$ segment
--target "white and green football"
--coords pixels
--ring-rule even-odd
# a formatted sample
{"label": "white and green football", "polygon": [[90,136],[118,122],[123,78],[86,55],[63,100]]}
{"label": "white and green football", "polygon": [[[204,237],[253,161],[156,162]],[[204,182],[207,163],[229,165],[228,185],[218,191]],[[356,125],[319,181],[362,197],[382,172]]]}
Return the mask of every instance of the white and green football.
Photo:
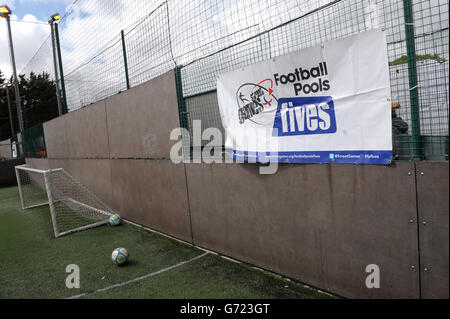
{"label": "white and green football", "polygon": [[112,226],[116,226],[120,225],[122,220],[120,216],[116,214],[114,215],[112,215],[109,219],[109,224]]}
{"label": "white and green football", "polygon": [[124,265],[128,260],[129,256],[129,255],[128,251],[124,248],[119,248],[115,250],[114,250],[112,254],[112,262],[117,265],[120,266]]}

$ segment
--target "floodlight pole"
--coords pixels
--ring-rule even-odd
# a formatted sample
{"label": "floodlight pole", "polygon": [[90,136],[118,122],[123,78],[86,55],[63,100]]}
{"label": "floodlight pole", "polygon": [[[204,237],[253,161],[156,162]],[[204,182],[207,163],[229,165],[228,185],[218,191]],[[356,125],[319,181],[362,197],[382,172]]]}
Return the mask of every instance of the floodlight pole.
{"label": "floodlight pole", "polygon": [[13,118],[12,116],[11,101],[9,93],[9,89],[8,85],[5,85],[5,89],[7,98],[8,109],[10,121],[11,131],[11,136],[12,138],[15,134]]}
{"label": "floodlight pole", "polygon": [[56,44],[55,39],[54,22],[52,18],[49,22],[51,29],[52,46],[53,58],[54,66],[55,80],[56,92],[58,108],[59,116],[63,116],[63,111],[61,97],[61,93],[59,83],[58,66],[57,59]]}
{"label": "floodlight pole", "polygon": [[63,105],[63,112],[64,114],[68,113],[68,109],[66,92],[65,85],[64,74],[63,67],[61,50],[59,34],[59,29],[58,22],[54,24],[55,31],[56,45],[58,56],[59,66],[60,76]]}
{"label": "floodlight pole", "polygon": [[11,15],[7,14],[4,16],[6,19],[7,23],[9,46],[10,52],[10,56],[13,72],[13,78],[15,90],[15,99],[17,110],[19,122],[20,132],[23,133],[24,131],[24,127],[22,111],[22,107],[20,94],[19,87],[19,81],[18,81],[16,65],[14,52],[12,36],[10,20],[10,16]]}
{"label": "floodlight pole", "polygon": [[127,55],[126,48],[125,35],[124,30],[121,30],[122,47],[123,51],[124,64],[126,80],[126,85],[128,91],[130,88],[129,74],[128,67]]}

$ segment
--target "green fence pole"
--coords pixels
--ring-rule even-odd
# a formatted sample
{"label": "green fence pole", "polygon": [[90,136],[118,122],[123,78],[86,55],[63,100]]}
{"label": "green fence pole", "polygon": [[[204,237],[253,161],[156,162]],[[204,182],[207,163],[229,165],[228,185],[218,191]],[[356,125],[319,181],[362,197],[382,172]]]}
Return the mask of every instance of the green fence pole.
{"label": "green fence pole", "polygon": [[127,56],[126,47],[124,30],[121,30],[122,45],[124,61],[125,72],[126,78],[126,82],[127,90],[130,89],[129,75],[128,68]]}
{"label": "green fence pole", "polygon": [[184,154],[184,160],[189,161],[191,157],[191,147],[190,134],[184,133],[189,130],[188,113],[185,99],[183,95],[183,87],[182,82],[181,67],[176,67],[174,72],[175,72],[176,87],[177,93],[178,106],[179,110],[180,128],[185,129],[182,133],[182,138]]}
{"label": "green fence pole", "polygon": [[65,83],[63,67],[61,50],[60,45],[59,30],[58,23],[54,23],[55,29],[55,31],[56,45],[58,57],[60,74],[61,85],[63,104],[63,114],[64,114],[68,113],[68,109],[66,93]]}
{"label": "green fence pole", "polygon": [[409,82],[412,129],[412,137],[413,159],[419,159],[422,157],[421,150],[421,131],[420,122],[419,99],[419,88],[417,70],[417,60],[415,42],[414,19],[412,0],[403,0],[404,7],[405,25],[406,36],[407,56],[408,66]]}

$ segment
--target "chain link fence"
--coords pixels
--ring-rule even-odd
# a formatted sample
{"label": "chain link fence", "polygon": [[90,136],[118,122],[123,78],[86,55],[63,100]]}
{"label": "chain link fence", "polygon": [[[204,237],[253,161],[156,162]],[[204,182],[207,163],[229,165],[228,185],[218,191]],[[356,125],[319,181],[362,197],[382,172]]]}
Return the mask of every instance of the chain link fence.
{"label": "chain link fence", "polygon": [[14,166],[26,164],[20,152],[21,144],[15,139],[8,139],[6,140],[0,141],[0,188],[5,187],[13,186],[16,184],[16,180]]}
{"label": "chain link fence", "polygon": [[[339,0],[335,1],[315,0],[249,0],[162,0],[158,1],[114,0],[108,1],[76,0],[59,24],[68,108],[74,110],[145,82],[172,69],[177,68],[180,107],[181,127],[191,128],[194,120],[200,120],[205,125],[222,129],[215,91],[218,74],[336,39],[353,35],[374,28],[387,28],[392,95],[396,108],[393,112],[394,151],[397,159],[408,160],[418,158],[432,160],[448,160],[449,98],[448,94],[449,58],[448,0]],[[46,71],[51,74],[51,44],[49,38],[21,73]]]}
{"label": "chain link fence", "polygon": [[25,131],[23,135],[23,153],[25,157],[30,158],[46,158],[47,156],[43,123],[33,127]]}
{"label": "chain link fence", "polygon": [[0,142],[0,160],[8,160],[20,158],[23,158],[23,145],[21,139],[19,135],[15,135],[13,138],[1,141]]}
{"label": "chain link fence", "polygon": [[23,134],[19,134],[15,135],[10,139],[5,140],[0,142],[0,159],[32,158],[42,159],[47,158],[47,154],[45,140],[43,123],[26,130]]}

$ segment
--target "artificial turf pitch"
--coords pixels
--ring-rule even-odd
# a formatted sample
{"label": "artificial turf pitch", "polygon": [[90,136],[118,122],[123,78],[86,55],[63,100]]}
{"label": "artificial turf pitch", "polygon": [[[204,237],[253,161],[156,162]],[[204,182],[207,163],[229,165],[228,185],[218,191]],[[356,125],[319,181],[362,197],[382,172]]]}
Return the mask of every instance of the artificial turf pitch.
{"label": "artificial turf pitch", "polygon": [[[209,254],[191,262],[139,281],[105,291],[94,293],[93,292],[135,279],[167,268],[203,255],[204,251],[183,243],[129,224],[124,224],[118,227],[101,227],[54,240],[49,207],[44,207],[25,211],[21,210],[17,187],[0,189],[0,299],[59,299],[85,294],[82,298],[115,299],[122,298],[145,299],[149,298],[160,299],[306,299],[332,298],[331,296],[272,274],[255,269],[247,265],[233,262],[214,254]],[[67,276],[66,267],[74,263],[80,267],[81,289],[68,289],[65,284]],[[128,249],[131,261],[124,267],[117,267],[111,261],[111,254],[113,250],[120,247]]]}

